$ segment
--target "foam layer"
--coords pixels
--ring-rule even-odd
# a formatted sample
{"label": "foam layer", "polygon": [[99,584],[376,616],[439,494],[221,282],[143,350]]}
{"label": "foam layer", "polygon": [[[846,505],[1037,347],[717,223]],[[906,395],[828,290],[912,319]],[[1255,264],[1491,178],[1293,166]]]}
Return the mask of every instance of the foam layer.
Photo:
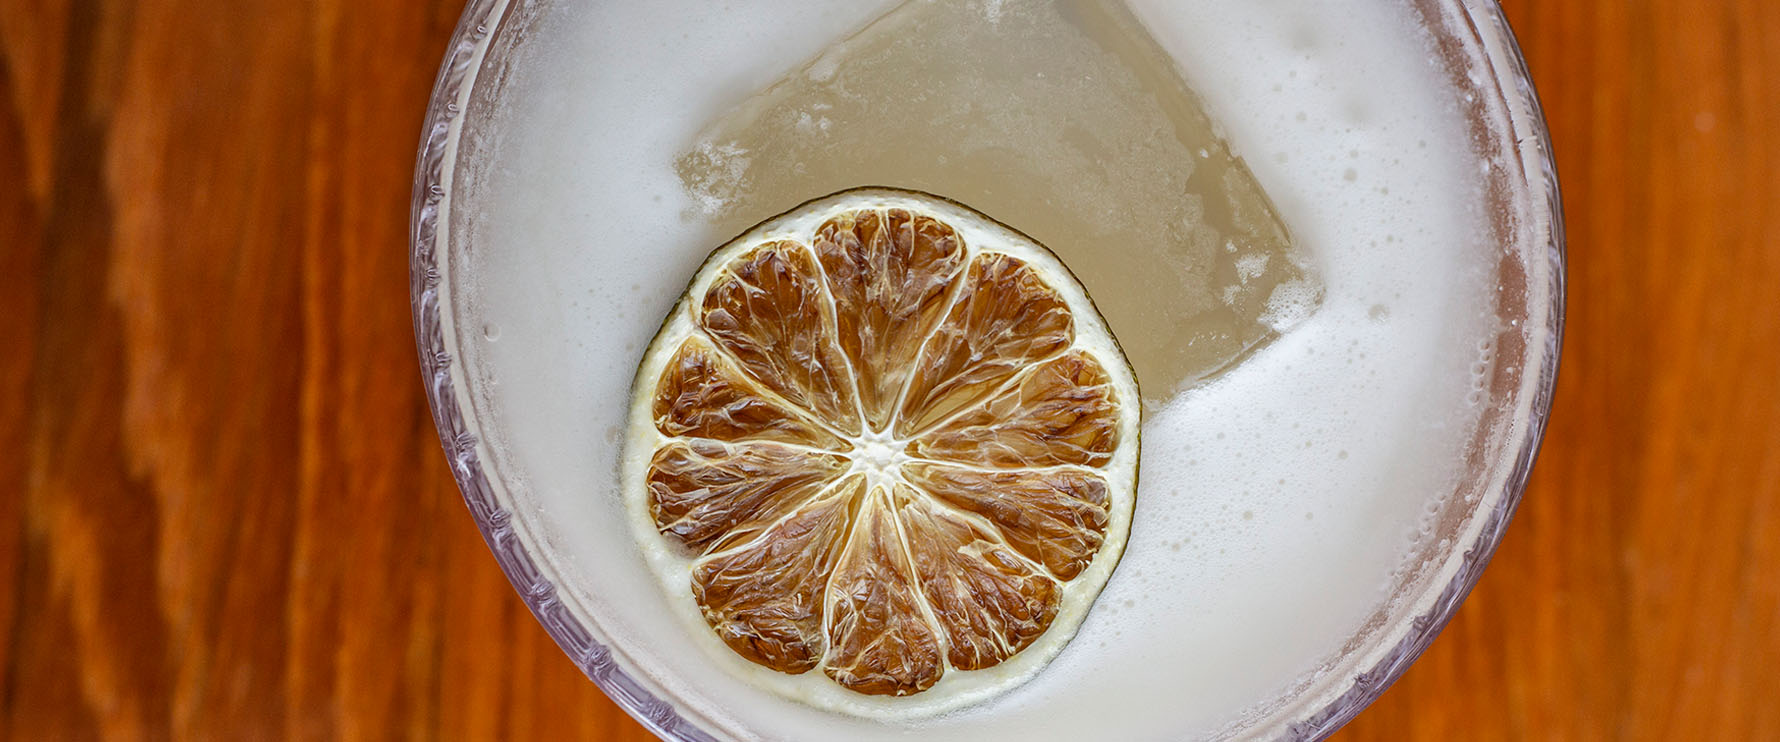
{"label": "foam layer", "polygon": [[622,661],[684,701],[688,714],[737,737],[755,739],[1156,739],[1229,733],[1336,664],[1355,635],[1382,642],[1391,632],[1364,624],[1392,595],[1393,582],[1432,505],[1447,491],[1475,418],[1472,367],[1488,354],[1492,253],[1474,206],[1480,161],[1470,153],[1453,99],[1406,10],[1387,0],[1331,4],[1313,0],[1132,2],[1134,12],[1179,63],[1317,266],[1325,285],[1320,308],[1281,294],[1272,312],[1289,333],[1221,378],[1176,397],[1146,420],[1137,512],[1124,560],[1076,639],[1034,680],[974,709],[905,727],[834,717],[756,689],[724,670],[690,640],[636,551],[616,488],[617,445],[636,358],[708,249],[734,235],[714,234],[679,186],[672,160],[707,119],[885,9],[844,0],[740,5],[722,14],[695,2],[588,3],[548,10],[533,24],[487,138],[466,142],[472,156],[488,158],[456,184],[453,243],[474,248],[453,255],[448,278],[456,339],[491,468],[565,602],[609,635]]}

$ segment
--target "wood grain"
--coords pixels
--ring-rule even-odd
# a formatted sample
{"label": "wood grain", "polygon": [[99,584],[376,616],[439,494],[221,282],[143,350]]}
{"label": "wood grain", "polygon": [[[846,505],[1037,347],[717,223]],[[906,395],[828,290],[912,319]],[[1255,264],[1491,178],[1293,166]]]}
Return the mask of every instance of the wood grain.
{"label": "wood grain", "polygon": [[[555,649],[493,565],[450,481],[422,399],[408,321],[405,250],[408,186],[422,109],[460,0],[0,0],[0,452],[0,736],[15,739],[646,739]],[[1766,0],[1508,2],[1551,118],[1570,221],[1571,303],[1557,407],[1533,485],[1495,563],[1448,631],[1402,681],[1339,739],[1780,739],[1780,316],[1780,5]]]}

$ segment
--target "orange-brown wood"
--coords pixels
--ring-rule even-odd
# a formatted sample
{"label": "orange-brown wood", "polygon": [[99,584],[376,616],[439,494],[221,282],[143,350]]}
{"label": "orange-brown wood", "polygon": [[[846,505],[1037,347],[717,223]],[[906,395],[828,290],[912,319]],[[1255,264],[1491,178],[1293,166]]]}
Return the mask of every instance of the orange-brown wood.
{"label": "orange-brown wood", "polygon": [[[488,556],[449,478],[423,402],[409,326],[405,255],[408,185],[423,106],[460,0],[0,0],[0,463],[0,737],[16,739],[647,739],[575,669],[534,622]],[[1514,0],[1508,3],[1550,114],[1570,219],[1571,302],[1557,407],[1533,485],[1496,561],[1455,621],[1419,664],[1339,739],[1780,739],[1780,262],[1780,4],[1765,0]]]}

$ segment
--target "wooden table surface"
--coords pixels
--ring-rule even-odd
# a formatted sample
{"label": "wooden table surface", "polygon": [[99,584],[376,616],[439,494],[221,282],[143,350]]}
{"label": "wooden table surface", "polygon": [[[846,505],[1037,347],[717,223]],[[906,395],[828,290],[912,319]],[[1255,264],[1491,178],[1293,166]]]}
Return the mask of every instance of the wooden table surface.
{"label": "wooden table surface", "polygon": [[[646,739],[553,645],[497,570],[450,481],[423,399],[409,325],[405,246],[411,169],[423,106],[460,0],[0,0],[0,488],[0,736],[16,739]],[[1780,225],[1780,4],[1769,0],[1515,0],[1509,4],[1551,118],[1570,224],[1569,322],[1556,408],[1533,483],[1493,567],[1428,655],[1339,739],[1780,740]]]}

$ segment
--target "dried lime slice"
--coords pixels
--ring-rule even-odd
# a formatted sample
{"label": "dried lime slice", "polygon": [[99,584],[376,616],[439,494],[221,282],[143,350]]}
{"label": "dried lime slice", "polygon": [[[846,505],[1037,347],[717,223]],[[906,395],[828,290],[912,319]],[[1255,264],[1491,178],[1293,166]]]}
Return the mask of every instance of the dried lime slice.
{"label": "dried lime slice", "polygon": [[635,386],[624,478],[637,536],[676,604],[763,684],[818,706],[858,712],[889,711],[888,703],[852,699],[921,695],[923,709],[956,706],[1018,683],[1040,669],[1071,639],[1115,567],[1129,532],[1136,477],[1140,396],[1129,364],[1081,285],[1044,246],[961,205],[922,193],[860,188],[813,201],[755,228],[712,254],[647,351]]}

